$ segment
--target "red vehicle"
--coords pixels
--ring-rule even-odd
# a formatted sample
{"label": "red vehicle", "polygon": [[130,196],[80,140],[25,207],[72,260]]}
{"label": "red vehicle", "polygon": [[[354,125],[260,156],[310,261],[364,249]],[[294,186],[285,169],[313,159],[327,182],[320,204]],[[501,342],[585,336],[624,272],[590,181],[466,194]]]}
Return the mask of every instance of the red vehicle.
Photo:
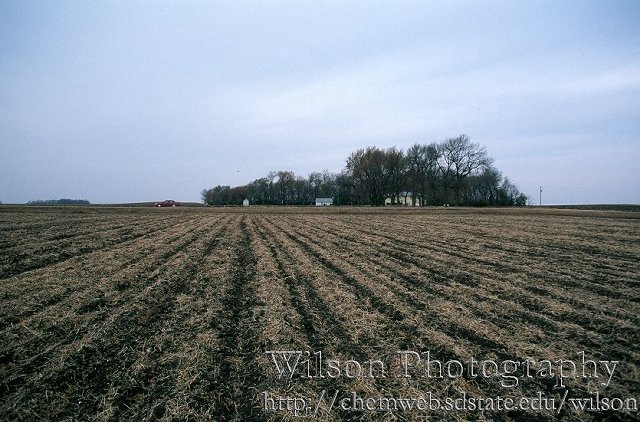
{"label": "red vehicle", "polygon": [[156,203],[155,206],[158,207],[174,207],[182,205],[180,204],[182,203],[172,200],[164,200],[164,201]]}

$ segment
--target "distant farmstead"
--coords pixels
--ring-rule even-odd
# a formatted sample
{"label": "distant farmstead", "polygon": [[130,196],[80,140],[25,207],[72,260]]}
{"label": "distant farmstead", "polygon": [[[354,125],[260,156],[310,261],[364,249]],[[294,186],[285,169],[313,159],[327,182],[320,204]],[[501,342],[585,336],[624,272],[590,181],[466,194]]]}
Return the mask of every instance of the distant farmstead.
{"label": "distant farmstead", "polygon": [[318,206],[329,206],[333,205],[333,198],[316,198],[315,201],[315,205]]}
{"label": "distant farmstead", "polygon": [[422,205],[420,196],[411,192],[402,192],[397,196],[387,196],[385,199],[385,205],[415,206],[417,207]]}

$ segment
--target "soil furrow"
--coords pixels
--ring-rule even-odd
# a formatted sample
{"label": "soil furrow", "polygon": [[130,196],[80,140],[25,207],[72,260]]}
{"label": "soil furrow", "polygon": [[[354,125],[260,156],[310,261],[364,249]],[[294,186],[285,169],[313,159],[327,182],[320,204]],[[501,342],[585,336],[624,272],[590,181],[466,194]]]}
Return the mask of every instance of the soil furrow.
{"label": "soil furrow", "polygon": [[[5,372],[5,379],[12,381],[4,385],[8,388],[17,388],[26,382],[26,377],[59,358],[61,350],[74,350],[79,347],[73,344],[80,344],[80,349],[94,337],[97,330],[109,333],[118,331],[118,327],[125,326],[136,313],[130,314],[130,305],[135,308],[146,301],[151,293],[159,291],[160,296],[166,291],[165,287],[167,274],[181,269],[185,265],[183,260],[176,265],[175,257],[179,254],[183,254],[185,249],[195,241],[199,235],[195,234],[176,247],[170,258],[168,254],[163,261],[156,261],[156,266],[143,267],[137,277],[141,282],[136,286],[117,292],[117,296],[111,298],[112,305],[97,308],[91,311],[80,312],[66,311],[60,323],[55,325],[55,329],[29,337],[24,336],[26,325],[22,324],[17,326],[14,330],[15,334],[4,332],[3,337],[8,338],[19,334],[24,340],[16,345],[18,350],[39,352],[33,356],[29,358],[20,353],[12,353],[13,357],[21,359],[7,368],[17,365],[21,370],[20,377],[16,379]],[[41,352],[41,345],[45,340],[50,344],[55,342],[54,346]],[[79,311],[91,303],[80,304]],[[41,382],[38,375],[32,384]],[[164,266],[165,272],[159,269]],[[61,318],[52,315],[52,318]],[[162,307],[166,304],[163,300]]]}
{"label": "soil furrow", "polygon": [[[95,285],[105,278],[104,274],[92,271],[95,263],[105,260],[100,255],[119,253],[122,249],[123,256],[118,265],[113,267],[108,275],[109,280],[118,280],[122,274],[123,279],[115,283],[114,287],[118,290],[124,291],[132,284],[132,280],[142,279],[141,275],[137,274],[132,277],[126,277],[126,273],[130,273],[140,263],[148,260],[147,255],[138,251],[142,237],[135,242],[126,242],[116,248],[106,251],[98,251],[91,254],[92,261],[82,259],[75,264],[68,266],[69,271],[59,271],[59,277],[52,280],[49,275],[51,270],[44,269],[39,273],[31,273],[20,276],[18,282],[24,282],[26,289],[19,292],[19,295],[10,295],[0,292],[5,302],[5,311],[13,311],[9,314],[0,316],[0,331],[11,324],[16,324],[43,311],[55,305],[77,302],[77,295],[85,291],[91,291],[95,290]],[[159,256],[153,257],[153,261],[147,264],[150,271],[164,264],[168,260],[196,238],[194,232],[203,225],[199,224],[186,231],[182,231],[175,239],[164,240],[160,245],[153,245],[154,248],[167,248]],[[16,312],[12,306],[11,301],[20,301],[21,309]],[[46,283],[49,287],[46,291],[39,288],[39,283]],[[181,226],[192,226],[191,222],[178,225],[178,229],[182,230]],[[29,295],[32,288],[36,296]],[[23,305],[30,303],[28,308]],[[54,285],[57,280],[60,285]],[[150,234],[143,238],[150,238]],[[71,279],[77,282],[70,283]]]}
{"label": "soil furrow", "polygon": [[[616,316],[608,317],[600,315],[598,320],[591,315],[573,312],[569,313],[565,310],[552,313],[544,311],[553,305],[554,300],[550,297],[518,293],[511,285],[509,291],[504,291],[503,287],[494,282],[495,275],[488,275],[481,279],[476,275],[473,279],[466,273],[456,274],[447,269],[437,269],[427,257],[420,259],[416,258],[415,252],[411,255],[405,252],[399,252],[393,247],[379,247],[378,250],[385,250],[387,259],[395,260],[399,264],[410,264],[421,270],[425,270],[432,277],[436,277],[439,282],[432,286],[442,286],[446,292],[440,292],[441,297],[447,297],[456,296],[464,291],[467,296],[479,296],[478,290],[479,286],[494,285],[496,289],[491,289],[490,294],[495,297],[484,295],[478,298],[482,301],[493,301],[497,298],[507,304],[512,303],[516,309],[510,311],[512,316],[520,316],[529,328],[531,323],[541,323],[540,328],[543,333],[548,330],[550,321],[553,328],[566,327],[567,323],[581,332],[582,347],[597,350],[602,342],[602,336],[611,335],[616,331],[628,330],[632,327],[627,321]],[[640,340],[638,336],[632,335],[619,338],[620,345],[610,358],[625,360],[629,358],[628,349],[625,345],[631,346]],[[324,234],[333,234],[337,240],[350,238],[342,232],[335,233],[326,230]],[[430,284],[422,284],[420,292],[413,287],[415,294],[419,295],[424,288],[429,289]],[[524,313],[517,309],[525,304]],[[476,305],[474,310],[477,314],[479,310]],[[499,318],[489,317],[488,319],[500,320]],[[409,282],[408,288],[413,288]],[[372,252],[374,256],[379,254]]]}
{"label": "soil furrow", "polygon": [[[338,349],[359,359],[363,359],[365,355],[361,349],[352,340],[345,327],[334,317],[334,313],[324,301],[321,294],[317,291],[309,278],[303,274],[296,262],[284,252],[290,246],[282,243],[277,244],[272,240],[276,238],[277,233],[270,231],[264,232],[258,230],[259,236],[268,246],[272,257],[275,261],[280,272],[283,276],[289,292],[293,306],[300,316],[308,339],[311,350],[326,350],[329,345],[335,348],[338,341]],[[264,221],[262,227],[268,230]],[[323,335],[321,331],[330,331]]]}
{"label": "soil furrow", "polygon": [[[444,272],[450,278],[465,283],[469,278],[468,272],[460,272],[452,275],[450,270],[444,268],[462,268],[470,266],[469,261],[473,262],[473,258],[465,259],[464,255],[450,251],[455,242],[447,243],[449,250],[443,247],[433,248],[432,241],[417,244],[404,241],[399,245],[393,237],[375,232],[362,230],[367,235],[381,238],[385,241],[376,241],[379,250],[384,251],[391,256],[413,264],[426,270]],[[593,307],[593,296],[582,299],[565,295],[561,292],[553,291],[548,283],[540,283],[541,288],[548,290],[546,296],[530,295],[525,291],[532,285],[525,285],[518,297],[524,301],[525,306],[529,306],[531,311],[540,312],[547,308],[549,300],[554,301],[561,299],[580,309],[587,309],[601,314],[602,310]],[[489,267],[485,269],[474,266],[474,271],[477,276],[485,277],[495,287],[494,294],[501,295],[502,286],[493,282],[493,278],[505,278],[501,271],[496,271]],[[444,267],[440,270],[436,270],[439,262],[446,262],[452,259],[460,259],[467,263],[467,266],[457,265]],[[512,270],[508,271],[517,274],[526,274],[527,278],[533,277],[531,270],[524,265],[520,271]],[[580,288],[584,287],[569,279],[568,283]],[[438,254],[435,260],[433,256],[425,255],[426,251]],[[348,230],[333,233],[337,236]],[[478,283],[471,281],[471,288]],[[599,324],[600,327],[606,327],[606,324]],[[638,314],[632,314],[632,319]],[[554,315],[547,315],[553,319]],[[512,285],[511,288],[520,288]],[[391,246],[386,242],[392,242]]]}
{"label": "soil furrow", "polygon": [[219,365],[218,375],[213,381],[212,390],[216,392],[216,406],[213,410],[214,420],[262,420],[264,416],[261,411],[258,393],[263,382],[263,375],[260,369],[256,367],[255,357],[263,353],[265,349],[259,338],[259,327],[255,326],[254,314],[255,302],[255,292],[256,260],[251,247],[252,237],[244,216],[239,224],[241,238],[236,246],[231,285],[221,300],[224,307],[220,316],[219,350],[215,358]]}
{"label": "soil furrow", "polygon": [[[45,417],[61,418],[74,415],[95,414],[98,408],[100,397],[107,393],[111,377],[116,376],[131,365],[139,354],[144,352],[138,344],[143,343],[150,333],[165,321],[165,317],[175,306],[175,297],[183,292],[187,285],[186,281],[196,268],[184,252],[189,243],[185,243],[177,253],[182,253],[182,257],[177,257],[167,271],[153,276],[136,297],[130,297],[128,306],[119,308],[116,314],[99,314],[98,319],[87,322],[83,329],[95,329],[83,336],[81,331],[67,337],[73,342],[65,346],[64,341],[51,351],[58,351],[58,354],[45,359],[45,362],[33,361],[21,364],[23,374],[28,374],[32,369],[53,366],[50,370],[35,375],[34,379],[18,387],[18,391],[27,391],[30,395],[41,396],[50,394],[53,401],[57,395],[63,394],[68,397],[77,397],[77,401],[59,403],[49,409],[56,412]],[[200,248],[207,249],[202,239]],[[106,322],[99,323],[105,317],[109,317]],[[42,403],[52,405],[48,399]],[[42,355],[35,358],[41,361]],[[13,403],[12,408],[18,407]]]}
{"label": "soil furrow", "polygon": [[[640,318],[639,271],[634,258],[640,255],[640,220],[617,214],[555,210],[343,208],[253,207],[157,209],[84,207],[1,207],[0,212],[0,271],[18,271],[0,281],[0,420],[299,420],[293,410],[269,408],[292,398],[305,398],[312,411],[321,392],[327,400],[319,404],[320,420],[413,420],[453,418],[459,420],[565,419],[570,420],[631,419],[635,412],[516,412],[496,411],[444,413],[400,409],[378,412],[340,410],[341,400],[355,394],[361,398],[438,397],[536,397],[539,392],[560,401],[567,390],[570,397],[590,397],[595,390],[603,397],[637,398],[640,387]],[[535,372],[546,358],[553,367],[566,358],[578,362],[581,350],[587,359],[598,360],[599,378],[572,377],[558,389],[559,374],[522,376],[514,388],[504,387],[500,373],[474,377],[467,369],[457,376],[427,376],[427,364],[413,360],[406,378],[398,351],[430,353],[431,359],[467,364],[472,359],[500,362],[532,362]],[[290,377],[278,352],[303,354]],[[380,361],[386,376],[366,376],[369,360]],[[607,388],[601,385],[608,377],[600,361],[617,362]],[[317,368],[313,352],[321,352],[324,362]],[[331,408],[331,397],[338,390],[337,405]]]}
{"label": "soil furrow", "polygon": [[[54,251],[41,249],[35,251],[31,251],[28,255],[20,254],[17,255],[13,254],[8,258],[10,264],[0,269],[0,280],[64,262],[70,259],[84,256],[97,251],[105,251],[119,247],[124,243],[132,243],[141,238],[147,237],[168,227],[176,223],[172,223],[167,226],[159,226],[153,224],[151,229],[145,226],[139,227],[134,232],[104,240],[98,235],[96,235],[97,245],[90,243],[83,245],[75,245],[71,244],[67,245],[70,250],[65,249],[60,245],[56,245]],[[33,259],[34,253],[39,258]],[[25,261],[32,258],[32,262]]]}

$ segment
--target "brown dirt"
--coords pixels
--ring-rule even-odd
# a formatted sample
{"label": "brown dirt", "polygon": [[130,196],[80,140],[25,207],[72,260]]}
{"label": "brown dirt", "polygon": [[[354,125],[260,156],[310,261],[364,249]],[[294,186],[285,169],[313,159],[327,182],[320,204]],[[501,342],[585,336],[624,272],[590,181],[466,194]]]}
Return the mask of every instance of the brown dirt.
{"label": "brown dirt", "polygon": [[[585,351],[588,358],[621,362],[603,396],[640,399],[640,212],[549,209],[409,209],[343,208],[323,209],[286,207],[149,209],[96,207],[3,207],[0,215],[0,420],[88,419],[93,420],[295,420],[293,412],[264,412],[263,395],[318,398],[324,389],[328,395],[339,389],[343,398],[353,391],[364,397],[416,397],[430,392],[440,397],[457,397],[460,392],[477,397],[548,395],[559,400],[565,392],[553,379],[522,380],[514,390],[501,387],[497,380],[466,376],[454,379],[391,376],[399,371],[396,350],[428,351],[439,360],[508,360],[577,359],[576,352]],[[326,359],[384,360],[390,373],[386,378],[358,377],[279,379],[267,350],[321,351]],[[436,413],[402,410],[391,412],[354,412],[330,407],[330,397],[319,405],[319,420],[419,420],[426,416],[453,419],[629,419],[638,413],[604,412],[550,412],[500,411]],[[578,379],[567,381],[570,397],[588,396],[597,383]]]}

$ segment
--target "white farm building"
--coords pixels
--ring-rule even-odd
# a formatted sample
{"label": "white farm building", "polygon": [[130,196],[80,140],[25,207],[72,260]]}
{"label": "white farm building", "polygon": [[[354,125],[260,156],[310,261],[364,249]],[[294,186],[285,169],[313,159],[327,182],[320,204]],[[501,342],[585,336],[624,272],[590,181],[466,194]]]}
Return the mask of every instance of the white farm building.
{"label": "white farm building", "polygon": [[333,205],[333,198],[316,198],[315,201],[315,205],[318,206],[329,206]]}

